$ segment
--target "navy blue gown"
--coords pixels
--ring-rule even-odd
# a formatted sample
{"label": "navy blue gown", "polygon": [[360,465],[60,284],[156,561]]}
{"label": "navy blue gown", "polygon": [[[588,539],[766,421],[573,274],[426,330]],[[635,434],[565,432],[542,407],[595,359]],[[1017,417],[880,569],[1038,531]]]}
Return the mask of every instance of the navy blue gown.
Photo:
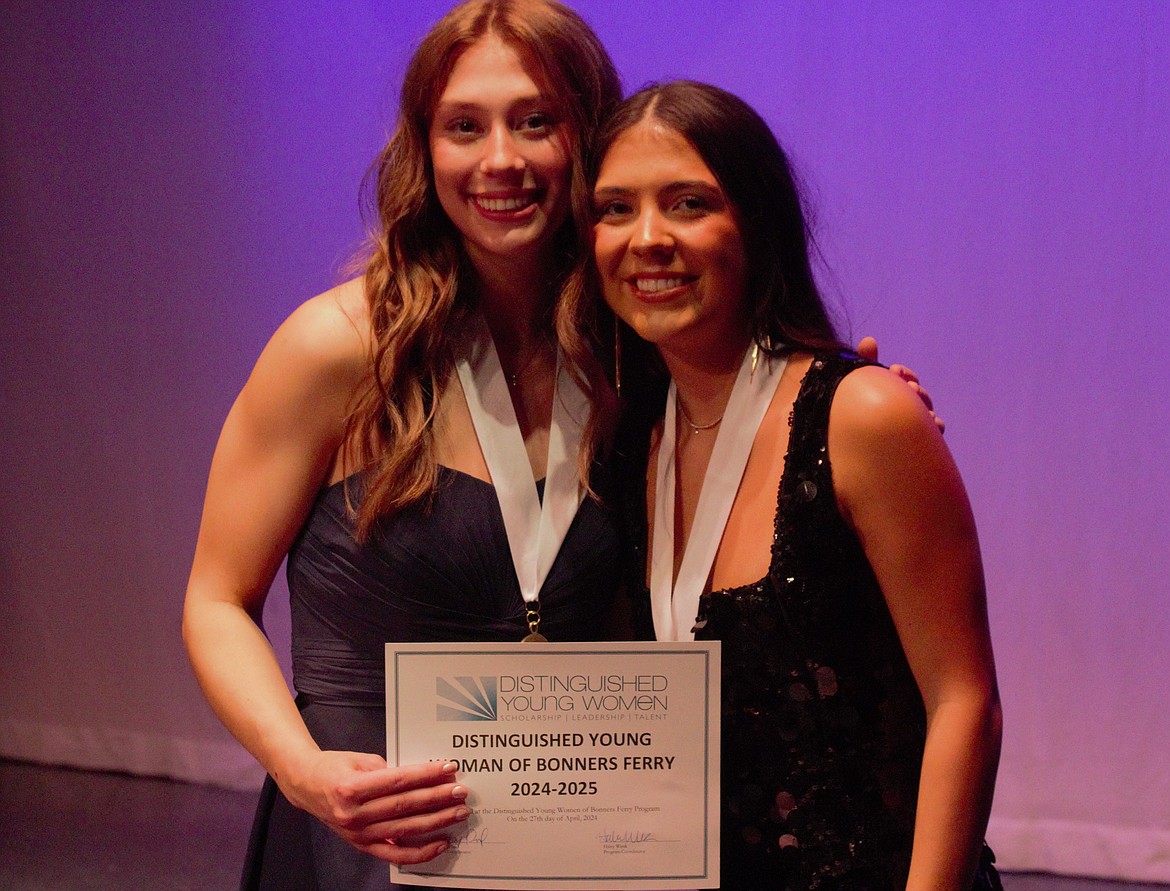
{"label": "navy blue gown", "polygon": [[[442,466],[434,499],[417,503],[382,522],[365,546],[355,542],[353,518],[347,509],[343,482],[321,491],[287,560],[291,601],[293,674],[297,705],[311,734],[322,749],[385,754],[384,645],[388,642],[514,642],[525,636],[524,607],[493,485]],[[292,806],[268,777],[256,813],[241,888],[289,891],[391,889],[388,864],[356,851],[317,820]],[[542,633],[551,641],[597,640],[605,636],[622,546],[615,514],[597,500],[585,498],[540,592]]]}

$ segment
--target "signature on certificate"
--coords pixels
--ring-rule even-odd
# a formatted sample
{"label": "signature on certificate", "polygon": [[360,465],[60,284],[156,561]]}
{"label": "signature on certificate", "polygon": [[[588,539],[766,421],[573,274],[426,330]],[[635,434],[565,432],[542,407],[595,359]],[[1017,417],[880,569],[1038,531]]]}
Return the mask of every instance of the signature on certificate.
{"label": "signature on certificate", "polygon": [[478,829],[466,828],[461,831],[450,836],[448,852],[456,852],[483,846],[490,843],[488,839],[488,832],[486,828]]}
{"label": "signature on certificate", "polygon": [[655,841],[654,834],[650,832],[631,830],[607,830],[598,833],[598,840],[604,843],[638,843],[650,841]]}

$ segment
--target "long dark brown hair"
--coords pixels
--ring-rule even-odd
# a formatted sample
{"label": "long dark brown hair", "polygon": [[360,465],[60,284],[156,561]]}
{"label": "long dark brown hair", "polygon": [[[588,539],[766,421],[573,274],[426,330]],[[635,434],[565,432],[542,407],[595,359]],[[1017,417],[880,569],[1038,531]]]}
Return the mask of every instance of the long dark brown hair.
{"label": "long dark brown hair", "polygon": [[[593,134],[622,96],[616,69],[594,32],[576,13],[554,0],[468,0],[449,11],[423,39],[406,69],[395,130],[372,168],[375,220],[370,229],[364,284],[373,335],[371,375],[347,421],[346,470],[367,470],[357,524],[358,537],[366,538],[377,520],[432,493],[437,477],[433,430],[437,398],[453,369],[455,339],[474,306],[474,276],[457,231],[443,212],[435,192],[428,136],[435,108],[459,55],[489,33],[517,51],[539,88],[555,100],[567,126],[571,167],[571,217],[557,237],[557,274],[553,290],[561,290],[573,271],[591,261],[573,227],[588,207],[587,150]],[[559,298],[548,311],[571,372],[593,398],[581,468],[586,483],[589,464],[607,425],[608,384],[595,357],[588,333],[563,316]]]}
{"label": "long dark brown hair", "polygon": [[[748,271],[747,296],[751,304],[754,342],[775,352],[785,349],[823,350],[843,348],[814,276],[811,255],[815,246],[806,219],[800,190],[788,157],[764,119],[742,99],[717,87],[689,80],[649,85],[625,99],[597,133],[588,171],[590,186],[595,182],[605,153],[621,135],[648,117],[687,138],[717,180],[734,208],[744,245]],[[595,296],[602,293],[594,264],[579,269],[580,279],[570,284],[564,312],[575,316],[580,327],[595,330],[602,349],[612,350],[615,324],[622,339],[624,359],[638,399],[662,389],[662,380],[647,383],[641,376],[665,377],[665,371],[652,348],[637,339]]]}

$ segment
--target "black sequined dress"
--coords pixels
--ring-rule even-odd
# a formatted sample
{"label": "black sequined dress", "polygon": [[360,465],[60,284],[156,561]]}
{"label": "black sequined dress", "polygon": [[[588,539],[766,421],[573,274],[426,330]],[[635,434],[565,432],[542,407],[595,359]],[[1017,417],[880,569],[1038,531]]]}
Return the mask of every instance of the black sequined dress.
{"label": "black sequined dress", "polygon": [[[858,540],[837,511],[827,445],[829,411],[839,380],[864,362],[849,357],[819,355],[810,366],[793,407],[789,443],[779,493],[769,574],[756,583],[703,595],[699,607],[695,638],[722,640],[722,888],[726,891],[845,889],[880,891],[904,888],[910,857],[919,777],[925,737],[925,710],[879,586]],[[643,593],[634,606],[639,636],[653,635],[643,550],[632,569]],[[630,523],[640,520],[645,542],[644,502],[630,512]]]}
{"label": "black sequined dress", "polygon": [[[440,466],[439,485],[431,504],[417,503],[383,521],[366,545],[358,545],[341,482],[321,492],[288,556],[294,680],[299,710],[314,740],[324,749],[385,754],[384,643],[412,641],[515,642],[527,633],[522,600],[495,491],[490,483]],[[285,891],[388,891],[390,865],[353,849],[322,824],[291,805],[268,778],[258,807],[241,888]],[[552,641],[598,640],[603,636],[619,568],[622,545],[615,513],[589,497],[581,505],[539,595],[542,606],[541,631]],[[605,472],[598,470],[593,484],[608,495]]]}

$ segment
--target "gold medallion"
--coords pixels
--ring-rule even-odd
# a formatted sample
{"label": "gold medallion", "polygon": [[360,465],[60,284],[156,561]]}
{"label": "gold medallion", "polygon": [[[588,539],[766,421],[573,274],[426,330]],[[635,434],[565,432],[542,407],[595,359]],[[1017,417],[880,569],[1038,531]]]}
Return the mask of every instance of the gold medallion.
{"label": "gold medallion", "polygon": [[528,626],[529,634],[522,639],[521,643],[537,642],[535,643],[547,642],[547,640],[543,635],[539,633],[540,615],[540,605],[539,600],[534,600],[525,603],[525,620]]}

